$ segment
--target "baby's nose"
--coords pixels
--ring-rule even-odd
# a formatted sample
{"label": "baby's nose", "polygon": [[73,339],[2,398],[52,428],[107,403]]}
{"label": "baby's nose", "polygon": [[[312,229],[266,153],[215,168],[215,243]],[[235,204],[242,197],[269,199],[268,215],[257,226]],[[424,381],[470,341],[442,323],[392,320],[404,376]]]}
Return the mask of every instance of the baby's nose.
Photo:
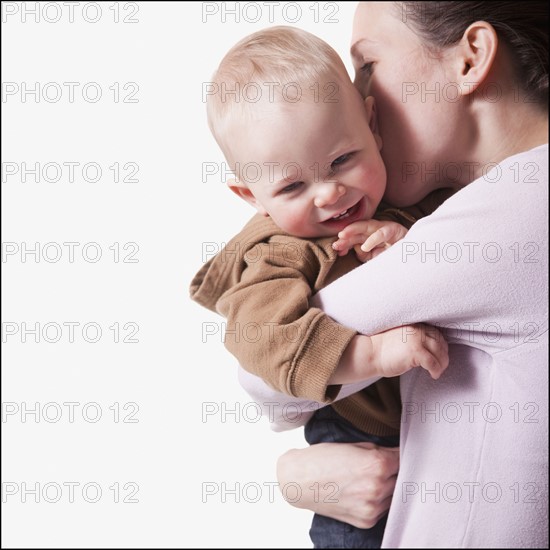
{"label": "baby's nose", "polygon": [[321,208],[335,204],[346,192],[345,186],[341,184],[334,184],[330,185],[327,185],[317,193],[317,195],[314,200],[315,207]]}

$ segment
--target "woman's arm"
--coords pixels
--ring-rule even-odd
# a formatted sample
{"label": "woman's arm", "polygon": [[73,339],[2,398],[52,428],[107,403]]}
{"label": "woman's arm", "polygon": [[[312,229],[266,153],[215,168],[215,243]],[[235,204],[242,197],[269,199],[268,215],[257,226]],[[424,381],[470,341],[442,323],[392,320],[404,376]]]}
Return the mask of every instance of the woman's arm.
{"label": "woman's arm", "polygon": [[[325,406],[326,403],[292,397],[277,391],[268,386],[261,378],[247,371],[239,365],[238,374],[239,383],[261,408],[263,416],[267,417],[272,429],[277,432],[293,429],[304,426],[311,417],[314,411]],[[353,384],[342,385],[335,401],[343,399],[363,389],[380,378],[376,377]]]}
{"label": "woman's arm", "polygon": [[[547,148],[538,148],[526,158],[512,157],[487,174],[485,180],[477,180],[451,198],[431,216],[417,223],[405,239],[380,256],[346,275],[321,291],[313,300],[337,321],[369,334],[407,323],[428,322],[446,329],[449,340],[487,351],[460,355],[444,382],[428,382],[421,371],[411,373],[405,396],[410,401],[427,399],[430,391],[436,393],[428,406],[441,399],[487,402],[492,397],[490,385],[482,385],[491,361],[468,363],[470,354],[482,359],[507,348],[541,346],[539,338],[547,328],[548,237],[547,233],[548,163]],[[378,459],[385,454],[352,444],[324,444],[284,454],[279,463],[279,479],[281,483],[293,481],[301,487],[304,497],[297,505],[339,519],[348,518],[366,499],[373,505],[358,515],[370,523],[389,507],[388,484],[383,480],[391,478],[398,468]],[[416,481],[442,464],[452,468],[457,479],[469,480],[470,472],[454,451],[452,425],[415,423],[414,430],[404,417],[401,442],[407,481]],[[528,363],[528,369],[516,372],[522,387],[515,388],[514,401],[520,388],[537,388],[535,380],[545,381],[546,363]],[[307,492],[314,482],[320,487],[333,482],[341,489],[337,503],[318,503]],[[479,444],[485,429],[482,424],[468,424],[465,431]],[[509,428],[517,426],[508,422],[489,425],[500,429],[499,438]],[[514,369],[509,365],[504,377],[512,387]],[[524,398],[525,402],[547,403],[547,398]],[[515,176],[528,170],[529,178],[518,182]],[[384,475],[376,475],[370,466],[376,462]],[[399,502],[397,519],[403,518],[403,503]],[[420,471],[415,470],[417,460],[427,461]],[[455,350],[468,350],[467,346],[455,346]],[[415,390],[420,383],[424,394]],[[379,497],[374,499],[367,496],[373,492]],[[364,526],[351,519],[346,519],[355,525]]]}
{"label": "woman's arm", "polygon": [[433,214],[415,224],[406,237],[380,256],[350,272],[322,290],[313,299],[313,305],[320,307],[334,320],[365,334],[374,334],[394,327],[424,322],[445,330],[449,343],[459,343],[478,348],[490,354],[507,349],[536,336],[547,326],[545,311],[539,297],[545,294],[545,272],[547,260],[542,252],[546,242],[546,180],[542,172],[542,159],[539,179],[529,184],[516,184],[510,176],[507,181],[503,176],[515,173],[504,163],[498,170],[504,175],[498,180],[489,171],[487,180],[477,180],[450,198]]}

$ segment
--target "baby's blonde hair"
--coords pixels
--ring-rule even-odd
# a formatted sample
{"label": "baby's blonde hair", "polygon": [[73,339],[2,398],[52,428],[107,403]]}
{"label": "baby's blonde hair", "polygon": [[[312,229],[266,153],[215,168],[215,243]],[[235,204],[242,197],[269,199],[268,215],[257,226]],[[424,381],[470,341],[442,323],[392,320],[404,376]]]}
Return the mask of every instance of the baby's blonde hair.
{"label": "baby's blonde hair", "polygon": [[329,83],[334,83],[332,90],[337,90],[340,85],[346,82],[352,84],[346,68],[336,51],[320,38],[304,30],[285,26],[278,26],[258,31],[244,38],[231,48],[222,60],[209,85],[207,96],[207,109],[208,123],[213,135],[223,151],[227,150],[225,140],[229,138],[229,124],[235,120],[249,120],[257,110],[262,100],[295,103],[299,101],[323,101],[323,94],[328,95],[322,88]]}

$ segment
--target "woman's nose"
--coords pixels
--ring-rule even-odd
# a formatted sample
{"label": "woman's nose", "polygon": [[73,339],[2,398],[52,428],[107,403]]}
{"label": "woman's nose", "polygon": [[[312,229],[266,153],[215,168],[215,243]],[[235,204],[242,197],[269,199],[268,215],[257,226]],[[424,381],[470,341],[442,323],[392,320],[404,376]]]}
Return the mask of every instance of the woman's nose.
{"label": "woman's nose", "polygon": [[320,186],[317,192],[316,196],[314,200],[314,205],[319,208],[330,206],[338,202],[339,199],[345,194],[346,190],[344,185],[334,182],[327,182]]}

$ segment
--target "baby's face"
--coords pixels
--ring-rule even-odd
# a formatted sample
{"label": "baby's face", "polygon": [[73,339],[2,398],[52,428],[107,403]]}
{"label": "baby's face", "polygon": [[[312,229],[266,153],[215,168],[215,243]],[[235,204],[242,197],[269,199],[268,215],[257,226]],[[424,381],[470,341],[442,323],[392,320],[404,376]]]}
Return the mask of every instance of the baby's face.
{"label": "baby's face", "polygon": [[379,152],[379,147],[369,126],[366,110],[362,99],[351,83],[336,95],[334,103],[319,101],[300,101],[293,104],[281,103],[267,104],[262,110],[260,120],[248,124],[245,130],[238,132],[231,145],[233,161],[239,164],[240,181],[245,184],[252,196],[246,198],[263,214],[269,215],[280,228],[293,235],[304,238],[334,236],[350,223],[371,218],[384,194],[386,182],[386,171]]}

